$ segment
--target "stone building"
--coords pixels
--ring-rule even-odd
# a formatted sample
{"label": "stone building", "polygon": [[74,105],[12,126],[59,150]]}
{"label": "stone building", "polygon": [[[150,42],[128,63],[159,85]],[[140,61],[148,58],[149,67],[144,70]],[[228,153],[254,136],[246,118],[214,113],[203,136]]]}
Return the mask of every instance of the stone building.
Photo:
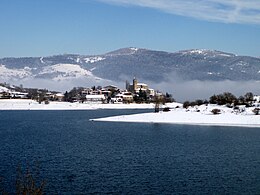
{"label": "stone building", "polygon": [[136,94],[140,92],[141,91],[145,91],[148,95],[153,96],[154,96],[154,90],[149,88],[147,84],[143,83],[139,83],[136,78],[134,78],[132,84],[132,86],[127,80],[126,83],[126,88],[128,91],[134,93],[132,94]]}

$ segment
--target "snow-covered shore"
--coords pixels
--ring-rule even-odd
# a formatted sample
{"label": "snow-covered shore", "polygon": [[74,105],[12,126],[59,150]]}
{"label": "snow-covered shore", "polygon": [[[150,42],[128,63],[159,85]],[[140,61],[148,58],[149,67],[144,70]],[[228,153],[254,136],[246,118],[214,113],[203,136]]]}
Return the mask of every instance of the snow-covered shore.
{"label": "snow-covered shore", "polygon": [[[154,108],[154,104],[105,104],[85,103],[81,103],[75,102],[77,103],[61,102],[49,102],[49,104],[43,104],[45,103],[40,104],[37,102],[32,100],[20,99],[2,99],[4,100],[0,100],[0,110],[82,110],[103,109],[152,109]],[[176,104],[171,105],[170,103],[169,105],[166,105],[170,107],[176,106]]]}
{"label": "snow-covered shore", "polygon": [[[260,127],[260,115],[256,115],[252,112],[253,108],[245,108],[243,112],[234,111],[232,108],[228,108],[224,106],[209,105],[207,106],[203,105],[198,107],[190,109],[176,108],[168,112],[150,113],[139,114],[131,115],[126,115],[111,117],[102,118],[96,119],[91,119],[94,121],[99,121],[122,122],[131,122],[154,123],[170,123],[179,124],[200,125],[223,126],[235,126],[256,127]],[[222,113],[214,115],[211,111],[216,108],[220,109]]]}
{"label": "snow-covered shore", "polygon": [[[225,106],[207,105],[209,106],[203,105],[192,108],[186,109],[182,108],[182,104],[178,103],[172,103],[165,105],[171,108],[171,111],[167,112],[135,114],[136,115],[126,115],[110,117],[95,119],[90,120],[97,121],[124,122],[156,123],[166,123],[181,124],[200,125],[223,126],[237,126],[256,127],[260,127],[260,115],[255,115],[253,112],[254,107],[248,108],[243,108],[241,112]],[[48,104],[40,104],[36,101],[23,99],[10,99],[6,100],[0,100],[0,110],[83,110],[106,109],[154,109],[154,104],[101,104],[79,103],[57,102],[51,102]],[[220,109],[222,113],[214,115],[211,111],[216,108]]]}

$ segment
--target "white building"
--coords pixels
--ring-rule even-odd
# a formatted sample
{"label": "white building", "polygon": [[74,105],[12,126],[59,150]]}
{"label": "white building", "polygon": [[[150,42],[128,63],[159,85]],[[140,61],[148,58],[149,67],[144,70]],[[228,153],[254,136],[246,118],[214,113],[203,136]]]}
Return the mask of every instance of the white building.
{"label": "white building", "polygon": [[152,96],[156,95],[155,94],[154,90],[149,88],[147,84],[143,83],[139,83],[136,78],[133,79],[133,83],[131,86],[130,84],[127,80],[126,83],[126,88],[127,90],[133,92],[131,93],[137,94],[141,91],[145,92],[148,94],[146,95]]}
{"label": "white building", "polygon": [[86,101],[88,102],[103,103],[105,102],[106,98],[104,94],[101,94],[97,95],[86,95]]}
{"label": "white building", "polygon": [[132,103],[133,101],[133,96],[131,92],[125,91],[127,92],[124,92],[120,93],[115,96],[115,99],[111,99],[113,103],[114,100],[114,104],[116,102],[125,102]]}
{"label": "white building", "polygon": [[14,92],[10,92],[12,98],[27,98],[28,93],[19,92],[13,91]]}

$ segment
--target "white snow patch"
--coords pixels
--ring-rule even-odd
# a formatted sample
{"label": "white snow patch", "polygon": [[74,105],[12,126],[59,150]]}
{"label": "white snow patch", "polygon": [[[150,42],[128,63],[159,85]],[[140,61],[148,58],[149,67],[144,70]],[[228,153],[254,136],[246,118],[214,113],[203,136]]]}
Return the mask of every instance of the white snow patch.
{"label": "white snow patch", "polygon": [[130,49],[133,51],[135,51],[135,52],[139,50],[138,48],[131,47]]}
{"label": "white snow patch", "polygon": [[[81,110],[102,109],[152,109],[154,108],[154,104],[111,104],[89,103],[81,103],[75,102],[77,103],[61,102],[49,102],[49,104],[40,104],[37,102],[32,100],[24,99],[7,99],[9,100],[4,99],[0,99],[0,110]],[[171,107],[172,104],[166,104]]]}
{"label": "white snow patch", "polygon": [[201,54],[205,52],[207,50],[203,49],[194,49],[196,50],[192,50],[188,53],[195,54],[193,53],[200,54]]}
{"label": "white snow patch", "polygon": [[[183,55],[198,54],[204,54],[205,55],[208,50],[204,49],[195,49],[191,50],[187,50],[181,51],[179,52]],[[206,59],[205,56],[204,59]]]}
{"label": "white snow patch", "polygon": [[[103,121],[126,122],[130,122],[153,123],[168,123],[178,124],[201,125],[224,126],[235,126],[256,127],[260,127],[260,121],[258,115],[254,115],[252,111],[255,108],[247,108],[242,112],[235,112],[232,108],[228,108],[223,106],[211,105],[205,106],[207,105],[198,106],[193,108],[188,109],[180,108],[176,108],[168,112],[150,113],[139,114],[131,115],[124,115],[104,118],[94,119],[91,120],[98,121]],[[210,112],[215,108],[219,109],[221,110],[221,114],[214,115]]]}
{"label": "white snow patch", "polygon": [[29,71],[31,71],[33,69],[27,66],[26,67],[25,65],[24,70]]}
{"label": "white snow patch", "polygon": [[0,93],[3,92],[9,92],[11,91],[7,88],[2,86],[0,86]]}
{"label": "white snow patch", "polygon": [[0,76],[1,80],[18,79],[25,78],[29,76],[31,76],[32,72],[31,74],[31,69],[29,67],[25,67],[22,69],[10,69],[8,68],[4,65],[0,65]]}
{"label": "white snow patch", "polygon": [[239,66],[249,66],[249,64],[248,63],[243,61],[240,61],[236,64]]}
{"label": "white snow patch", "polygon": [[39,75],[55,73],[60,73],[59,75],[54,78],[52,79],[57,81],[69,78],[78,78],[84,76],[93,76],[91,72],[82,68],[78,65],[72,64],[55,64],[57,65],[48,66],[44,67],[42,71],[39,74]]}
{"label": "white snow patch", "polygon": [[43,62],[43,57],[41,57],[40,60],[41,63],[45,64],[44,60]]}
{"label": "white snow patch", "polygon": [[222,53],[218,55],[226,57],[231,57],[233,55],[227,54]]}
{"label": "white snow patch", "polygon": [[97,57],[92,57],[84,58],[84,59],[86,63],[94,63],[100,61],[105,60],[105,58],[96,56]]}

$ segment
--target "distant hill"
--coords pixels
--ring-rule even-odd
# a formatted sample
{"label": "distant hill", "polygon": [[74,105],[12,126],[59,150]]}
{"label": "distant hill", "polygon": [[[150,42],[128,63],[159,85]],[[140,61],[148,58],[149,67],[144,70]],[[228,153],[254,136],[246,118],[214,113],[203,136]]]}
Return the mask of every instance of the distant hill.
{"label": "distant hill", "polygon": [[182,79],[187,80],[201,80],[220,81],[224,80],[239,81],[260,80],[260,58],[245,56],[238,56],[233,54],[220,51],[205,50],[197,49],[181,51],[173,53],[135,48],[131,47],[121,49],[100,55],[80,55],[72,54],[58,55],[46,57],[0,58],[0,81],[19,80],[31,78],[38,78],[59,81],[68,80],[74,78],[90,78],[94,80],[104,79],[119,82],[136,77],[141,80],[157,82],[166,81],[172,77],[177,76]]}

